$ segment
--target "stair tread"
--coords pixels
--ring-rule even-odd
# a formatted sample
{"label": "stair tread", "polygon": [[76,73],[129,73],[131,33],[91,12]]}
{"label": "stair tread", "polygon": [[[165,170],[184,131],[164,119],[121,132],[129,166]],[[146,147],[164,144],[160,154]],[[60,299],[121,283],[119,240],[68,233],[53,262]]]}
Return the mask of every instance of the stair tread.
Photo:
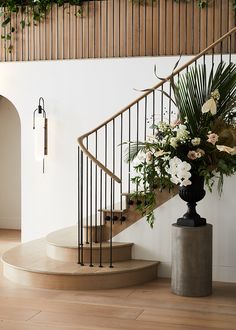
{"label": "stair tread", "polygon": [[[76,226],[69,226],[71,227],[64,228],[53,232],[47,235],[46,238],[47,243],[53,245],[60,247],[75,249],[79,248],[78,247],[78,236],[77,238],[78,227]],[[120,242],[113,242],[113,247],[118,248],[126,246],[132,246],[133,244],[134,243]],[[110,244],[109,242],[102,242],[102,247],[105,248],[109,248]],[[93,247],[93,248],[98,249],[100,248],[100,243],[92,243]],[[84,249],[86,249],[91,248],[89,244],[84,243]]]}
{"label": "stair tread", "polygon": [[9,250],[3,254],[2,259],[3,263],[9,265],[14,268],[20,269],[25,271],[38,273],[49,274],[72,275],[103,275],[115,273],[123,273],[128,272],[135,271],[153,266],[158,264],[158,261],[138,260],[131,260],[118,262],[114,263],[114,268],[109,268],[109,264],[104,264],[104,267],[101,268],[97,267],[81,266],[73,262],[65,262],[52,259],[46,256],[46,239],[39,239],[37,240],[22,244]]}
{"label": "stair tread", "polygon": [[111,212],[112,211],[114,213],[122,213],[126,211],[128,209],[111,209],[113,210],[109,209],[100,209],[97,211],[102,212]]}

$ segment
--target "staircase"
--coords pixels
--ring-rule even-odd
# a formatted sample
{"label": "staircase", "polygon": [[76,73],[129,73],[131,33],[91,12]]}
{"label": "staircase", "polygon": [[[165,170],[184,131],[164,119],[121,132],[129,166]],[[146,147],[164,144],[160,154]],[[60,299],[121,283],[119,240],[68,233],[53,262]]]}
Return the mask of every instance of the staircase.
{"label": "staircase", "polygon": [[[113,243],[113,256],[114,268],[109,268],[109,243],[104,243],[101,250],[99,244],[93,243],[93,267],[89,266],[91,249],[89,245],[85,246],[83,252],[83,259],[87,266],[77,265],[78,253],[77,228],[74,226],[51,233],[45,239],[41,239],[26,243],[9,250],[2,256],[4,276],[14,282],[25,286],[38,288],[64,290],[88,290],[117,288],[140,284],[151,280],[156,279],[158,262],[142,260],[131,260],[132,243]],[[103,267],[100,267],[100,253],[103,253]]]}
{"label": "staircase", "polygon": [[[175,69],[166,79],[162,79],[157,85],[149,89],[133,102],[109,119],[91,131],[78,138],[78,226],[67,228],[50,234],[44,239],[27,243],[6,252],[2,257],[5,276],[12,281],[28,286],[53,289],[101,289],[116,288],[133,285],[156,279],[158,262],[131,259],[132,243],[115,243],[115,236],[140,219],[144,216],[136,210],[136,206],[146,201],[133,196],[139,192],[137,187],[131,180],[133,174],[131,162],[124,162],[124,153],[128,158],[132,150],[130,142],[144,141],[153,131],[152,125],[161,121],[171,123],[177,119],[178,114],[167,94],[172,95],[170,80],[178,80],[180,74],[187,72],[193,66],[200,64],[205,65],[209,71],[222,61],[229,63],[236,61],[236,28],[234,28],[180,68]],[[167,201],[173,196],[166,190],[156,192],[156,208]]]}

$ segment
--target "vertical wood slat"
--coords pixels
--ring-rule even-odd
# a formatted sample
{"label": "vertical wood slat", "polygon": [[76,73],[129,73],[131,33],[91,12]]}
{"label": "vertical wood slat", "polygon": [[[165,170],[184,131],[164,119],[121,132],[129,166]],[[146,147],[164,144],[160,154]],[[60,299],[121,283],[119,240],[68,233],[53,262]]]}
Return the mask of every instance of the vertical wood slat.
{"label": "vertical wood slat", "polygon": [[[82,18],[76,15],[79,8],[65,3],[63,6],[53,5],[46,19],[35,25],[31,22],[28,26],[29,16],[27,11],[20,11],[16,14],[12,14],[11,26],[0,27],[1,35],[9,33],[12,25],[16,30],[10,40],[0,39],[0,61],[9,61],[49,60],[62,59],[99,58],[109,57],[140,56],[174,55],[183,54],[195,54],[202,50],[230,29],[235,26],[235,18],[230,0],[213,0],[207,8],[199,8],[195,0],[187,2],[170,0],[143,0],[143,5],[127,0],[103,0],[84,2]],[[234,52],[236,47],[235,38],[232,38],[231,48]],[[222,45],[224,53],[228,51],[229,42]],[[22,30],[21,23],[24,19],[27,26]],[[6,49],[12,44],[13,48],[11,53]],[[220,45],[215,51],[220,51]]]}

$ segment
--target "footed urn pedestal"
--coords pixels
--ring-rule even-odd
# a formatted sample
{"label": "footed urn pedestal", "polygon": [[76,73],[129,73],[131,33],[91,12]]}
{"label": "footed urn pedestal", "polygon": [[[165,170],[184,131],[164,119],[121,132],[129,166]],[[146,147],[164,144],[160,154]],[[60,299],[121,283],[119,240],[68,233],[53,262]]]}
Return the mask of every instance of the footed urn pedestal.
{"label": "footed urn pedestal", "polygon": [[178,295],[195,297],[206,296],[210,295],[212,292],[212,224],[206,224],[206,219],[201,217],[196,211],[196,203],[202,199],[205,195],[204,184],[204,178],[193,174],[191,178],[192,184],[186,187],[180,187],[179,195],[183,200],[187,202],[188,210],[183,216],[177,220],[177,223],[172,225],[172,267],[171,286],[172,292]]}

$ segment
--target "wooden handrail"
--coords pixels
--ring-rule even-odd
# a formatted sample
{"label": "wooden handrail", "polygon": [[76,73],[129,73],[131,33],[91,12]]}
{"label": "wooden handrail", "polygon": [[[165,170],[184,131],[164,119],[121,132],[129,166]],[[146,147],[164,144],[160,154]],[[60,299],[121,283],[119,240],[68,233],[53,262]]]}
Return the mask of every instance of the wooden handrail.
{"label": "wooden handrail", "polygon": [[236,27],[232,29],[197,55],[193,57],[190,61],[187,62],[179,68],[175,70],[168,76],[160,82],[143,94],[138,98],[132,102],[127,106],[105,121],[98,126],[78,138],[77,140],[80,147],[86,155],[89,158],[108,175],[117,182],[121,184],[121,179],[118,177],[107,168],[90,153],[86,147],[83,142],[85,138],[97,131],[126,111],[130,109],[134,105],[140,101],[151,93],[158,88],[185,69],[205,54],[214,47],[232,34],[236,32]]}

